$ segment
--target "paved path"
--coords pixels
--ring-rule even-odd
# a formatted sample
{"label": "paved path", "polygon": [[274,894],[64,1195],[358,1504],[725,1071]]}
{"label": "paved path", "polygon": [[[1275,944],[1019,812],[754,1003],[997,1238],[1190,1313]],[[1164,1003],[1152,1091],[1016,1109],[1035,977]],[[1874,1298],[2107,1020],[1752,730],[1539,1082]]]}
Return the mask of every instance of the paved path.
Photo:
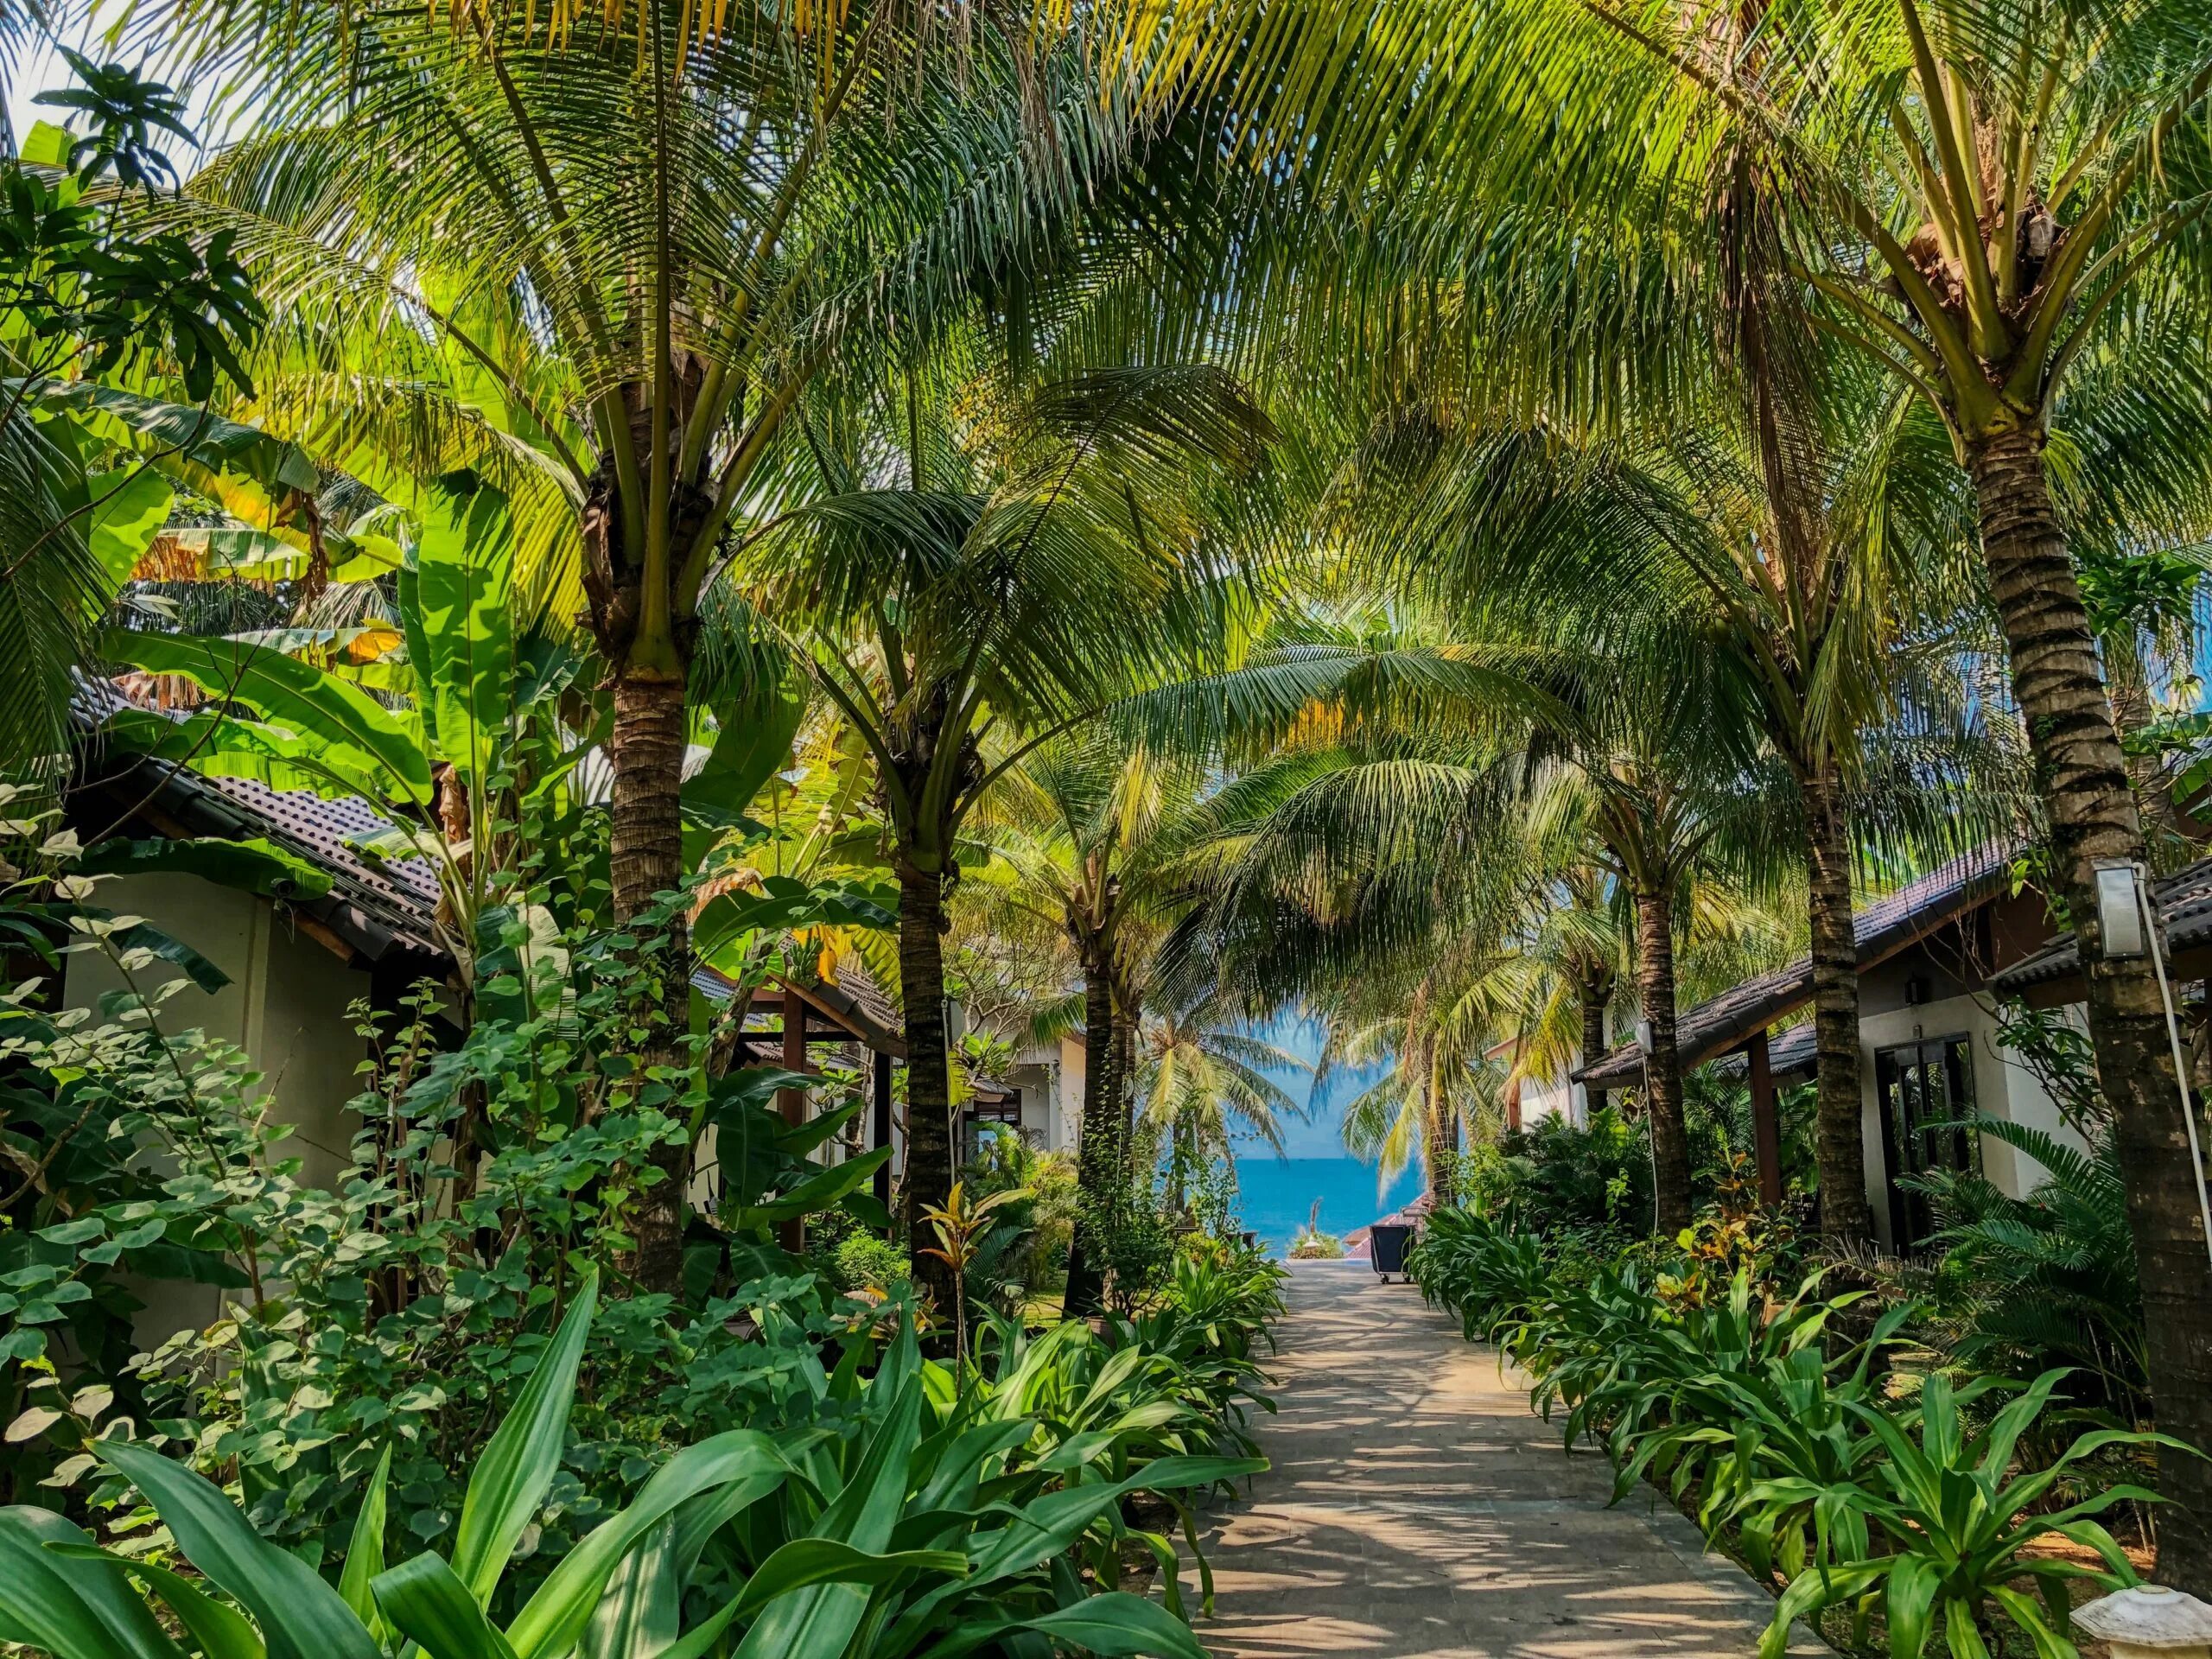
{"label": "paved path", "polygon": [[[1271,1470],[1243,1497],[1213,1514],[1205,1544],[1217,1579],[1216,1618],[1198,1624],[1202,1642],[1230,1659],[1428,1656],[1492,1659],[1625,1659],[1752,1655],[1772,1602],[1726,1557],[1705,1554],[1696,1529],[1649,1487],[1610,1509],[1611,1471],[1597,1452],[1563,1453],[1558,1432],[1529,1412],[1525,1390],[1500,1377],[1494,1351],[1465,1344],[1454,1321],[1427,1306],[1412,1287],[1383,1286],[1365,1263],[1294,1263],[1281,1350],[1271,1366],[1280,1414],[1257,1419]],[[1802,1637],[1792,1653],[1827,1653]]]}

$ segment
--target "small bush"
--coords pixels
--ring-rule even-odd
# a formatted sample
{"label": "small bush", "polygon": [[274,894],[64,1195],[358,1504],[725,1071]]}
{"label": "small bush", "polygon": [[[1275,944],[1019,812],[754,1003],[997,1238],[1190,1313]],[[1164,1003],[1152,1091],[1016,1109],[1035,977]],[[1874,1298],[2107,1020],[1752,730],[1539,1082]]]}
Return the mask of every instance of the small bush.
{"label": "small bush", "polygon": [[845,1291],[887,1290],[910,1275],[906,1255],[888,1241],[869,1234],[857,1233],[847,1236],[836,1248],[831,1261],[831,1276],[839,1289]]}

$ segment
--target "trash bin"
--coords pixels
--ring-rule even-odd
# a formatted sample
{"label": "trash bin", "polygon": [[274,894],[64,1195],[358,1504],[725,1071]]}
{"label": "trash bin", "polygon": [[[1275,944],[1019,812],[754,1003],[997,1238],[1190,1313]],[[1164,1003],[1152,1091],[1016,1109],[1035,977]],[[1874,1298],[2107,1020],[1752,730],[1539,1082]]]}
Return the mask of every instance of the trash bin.
{"label": "trash bin", "polygon": [[1404,1280],[1406,1252],[1414,1230],[1410,1224],[1382,1224],[1370,1228],[1370,1238],[1371,1260],[1376,1270],[1386,1285],[1394,1273]]}

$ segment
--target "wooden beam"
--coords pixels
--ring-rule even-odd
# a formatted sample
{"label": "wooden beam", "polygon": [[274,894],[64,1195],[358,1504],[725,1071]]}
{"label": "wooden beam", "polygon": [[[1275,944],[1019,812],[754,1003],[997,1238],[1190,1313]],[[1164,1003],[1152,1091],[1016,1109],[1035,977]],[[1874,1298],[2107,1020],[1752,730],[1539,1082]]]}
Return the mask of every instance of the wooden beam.
{"label": "wooden beam", "polygon": [[1783,1193],[1779,1119],[1766,1030],[1757,1031],[1746,1045],[1754,1142],[1761,1201],[1770,1207],[1780,1205]]}
{"label": "wooden beam", "polygon": [[[893,1145],[893,1080],[891,1056],[879,1052],[873,1054],[873,1151]],[[874,1177],[874,1194],[887,1210],[892,1191],[891,1160],[887,1160],[878,1169]]]}
{"label": "wooden beam", "polygon": [[[782,1037],[782,1062],[785,1070],[799,1073],[806,1071],[806,1004],[798,999],[786,1000]],[[806,1121],[807,1091],[803,1088],[788,1088],[778,1090],[778,1104],[785,1125],[798,1128]],[[804,1248],[804,1221],[798,1217],[778,1224],[779,1243],[795,1255]]]}
{"label": "wooden beam", "polygon": [[[863,1038],[840,1030],[807,1029],[803,1039],[807,1045],[824,1047],[844,1046],[868,1046]],[[749,1030],[744,1033],[747,1040],[782,1044],[782,1026],[778,1026]]]}
{"label": "wooden beam", "polygon": [[360,953],[327,925],[293,907],[284,912],[290,925],[300,933],[322,945],[351,968],[361,962]]}

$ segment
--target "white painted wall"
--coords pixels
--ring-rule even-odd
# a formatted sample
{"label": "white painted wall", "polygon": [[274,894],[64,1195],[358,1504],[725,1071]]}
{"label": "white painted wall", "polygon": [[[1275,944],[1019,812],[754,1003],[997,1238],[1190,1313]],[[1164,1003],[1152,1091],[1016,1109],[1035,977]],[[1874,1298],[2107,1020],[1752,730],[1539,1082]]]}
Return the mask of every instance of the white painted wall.
{"label": "white painted wall", "polygon": [[[246,1052],[263,1076],[263,1096],[273,1102],[272,1118],[294,1130],[279,1146],[280,1155],[298,1158],[304,1182],[334,1187],[348,1164],[351,1139],[359,1122],[346,1103],[359,1090],[355,1068],[366,1054],[346,1010],[369,990],[368,976],[351,969],[321,943],[296,932],[272,903],[184,874],[119,877],[100,884],[99,901],[118,914],[139,915],[200,952],[229,976],[231,983],[212,995],[190,985],[160,1006],[162,1027],[170,1035],[198,1029]],[[211,1287],[165,1282],[128,1285],[148,1305],[134,1320],[134,1340],[149,1350],[179,1330],[207,1324],[219,1313],[219,1293]],[[94,1008],[102,995],[127,988],[123,976],[103,954],[87,951],[67,957],[62,1000],[67,1007]],[[181,970],[159,961],[135,976],[142,991],[185,977]]]}
{"label": "white painted wall", "polygon": [[[1545,1077],[1524,1076],[1518,1080],[1518,1103],[1521,1122],[1524,1128],[1532,1128],[1543,1116],[1557,1116],[1573,1127],[1586,1127],[1589,1116],[1588,1096],[1585,1085],[1570,1081],[1572,1071],[1592,1058],[1582,1055],[1578,1049],[1567,1066],[1559,1074]],[[1489,1050],[1486,1058],[1495,1061],[1511,1061],[1514,1058],[1514,1045],[1509,1041]]]}
{"label": "white painted wall", "polygon": [[1020,1049],[1005,1080],[1021,1090],[1021,1125],[1025,1136],[1038,1148],[1051,1151],[1073,1151],[1079,1141],[1087,1055],[1083,1043],[1070,1037],[1053,1042],[1027,1044]]}
{"label": "white painted wall", "polygon": [[1572,1125],[1580,1126],[1587,1121],[1586,1098],[1583,1087],[1562,1077],[1553,1078],[1523,1077],[1521,1082],[1520,1107],[1523,1128],[1533,1128],[1537,1119],[1548,1116],[1558,1116]]}
{"label": "white painted wall", "polygon": [[[2083,1144],[2061,1121],[2056,1106],[2031,1072],[1997,1041],[1998,1021],[1993,1007],[1975,995],[1960,995],[1861,1016],[1862,1143],[1869,1196],[1878,1237],[1886,1247],[1896,1242],[1891,1238],[1886,1165],[1882,1137],[1875,1057],[1878,1050],[1913,1043],[1965,1037],[1970,1040],[1974,1093],[1978,1108],[1987,1114],[2044,1128],[2077,1147]],[[2008,1195],[2023,1198],[2045,1178],[2040,1166],[1986,1135],[1980,1141],[1983,1171],[1991,1181]]]}
{"label": "white painted wall", "polygon": [[1047,1151],[1073,1150],[1079,1140],[1086,1052],[1084,1044],[1071,1038],[1052,1043],[1030,1044],[1020,1049],[1005,1080],[1021,1090],[1021,1128],[1031,1144]]}

